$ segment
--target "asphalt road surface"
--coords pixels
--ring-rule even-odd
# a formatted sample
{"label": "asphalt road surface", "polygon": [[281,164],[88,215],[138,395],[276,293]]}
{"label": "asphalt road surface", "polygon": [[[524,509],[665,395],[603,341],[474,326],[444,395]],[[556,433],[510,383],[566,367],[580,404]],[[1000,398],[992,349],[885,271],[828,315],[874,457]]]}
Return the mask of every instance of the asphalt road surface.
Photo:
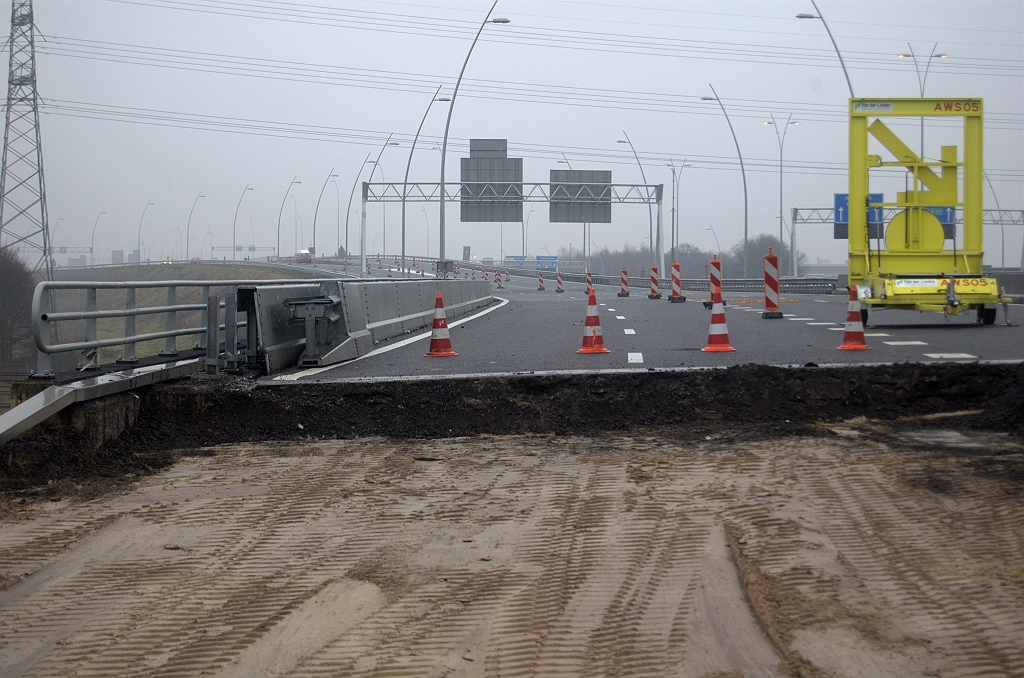
{"label": "asphalt road surface", "polygon": [[611,353],[598,355],[577,355],[582,342],[587,301],[583,283],[564,283],[565,293],[556,294],[554,281],[545,280],[546,291],[538,291],[536,279],[513,276],[502,291],[494,288],[495,303],[481,313],[450,323],[452,345],[458,357],[426,358],[430,329],[379,343],[374,352],[362,359],[331,367],[287,372],[270,378],[281,380],[320,380],[437,375],[584,370],[709,367],[751,363],[785,365],[966,360],[1024,360],[1024,306],[1010,305],[1011,326],[1004,325],[1003,310],[999,310],[996,325],[977,324],[974,314],[945,318],[942,314],[888,310],[873,313],[866,335],[869,351],[840,351],[847,306],[845,295],[798,295],[782,298],[783,319],[762,319],[763,298],[760,294],[726,294],[726,316],[733,353],[705,353],[711,313],[699,302],[708,298],[706,293],[686,291],[687,302],[675,305],[667,300],[648,300],[644,290],[631,289],[629,298],[619,298],[617,287],[596,286],[604,343]]}

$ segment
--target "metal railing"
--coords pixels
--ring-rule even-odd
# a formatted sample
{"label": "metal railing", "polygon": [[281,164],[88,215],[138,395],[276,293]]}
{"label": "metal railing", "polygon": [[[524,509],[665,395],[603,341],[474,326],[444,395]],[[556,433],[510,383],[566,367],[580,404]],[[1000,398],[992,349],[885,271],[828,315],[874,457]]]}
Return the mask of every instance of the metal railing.
{"label": "metal railing", "polygon": [[[821,278],[800,278],[782,277],[780,281],[780,292],[792,294],[833,294],[839,288],[838,277]],[[752,279],[723,279],[721,289],[725,292],[764,292],[764,278]],[[709,280],[705,278],[681,279],[681,289],[689,291],[709,291]],[[620,286],[619,275],[592,275],[593,285]],[[631,277],[627,278],[629,288],[650,289],[650,277]],[[584,283],[586,279],[585,274],[564,272],[562,274],[564,282]],[[538,271],[527,269],[510,269],[510,275],[529,277],[536,277]],[[671,280],[659,278],[658,283],[659,289],[671,289]],[[554,280],[555,272],[544,270],[546,282]]]}
{"label": "metal railing", "polygon": [[[35,289],[32,306],[33,333],[37,351],[36,368],[29,374],[38,377],[53,377],[52,355],[80,351],[91,351],[80,369],[84,370],[98,368],[99,349],[118,346],[124,347],[118,363],[137,364],[136,343],[164,339],[166,344],[158,354],[170,358],[177,356],[176,339],[181,336],[199,336],[198,347],[204,349],[208,326],[210,288],[229,288],[227,295],[214,308],[225,308],[225,322],[219,326],[225,330],[225,336],[234,336],[226,328],[245,326],[246,321],[237,322],[237,290],[239,286],[260,285],[310,285],[337,279],[331,278],[305,278],[301,279],[251,280],[184,280],[107,282],[85,281],[43,281]],[[56,292],[62,290],[85,290],[85,311],[62,311],[52,309]],[[53,323],[84,321],[84,340],[65,342],[54,338]],[[124,317],[124,336],[104,339],[97,338],[97,320]],[[125,290],[124,308],[102,310],[97,308],[97,293],[101,290]],[[136,291],[142,289],[166,289],[166,302],[160,305],[137,307]],[[161,314],[165,317],[164,330],[139,334],[136,330],[136,317]],[[177,303],[177,288],[201,288],[201,303]],[[178,327],[178,313],[196,311],[202,315],[198,326]],[[235,346],[226,348],[230,358],[235,355]]]}

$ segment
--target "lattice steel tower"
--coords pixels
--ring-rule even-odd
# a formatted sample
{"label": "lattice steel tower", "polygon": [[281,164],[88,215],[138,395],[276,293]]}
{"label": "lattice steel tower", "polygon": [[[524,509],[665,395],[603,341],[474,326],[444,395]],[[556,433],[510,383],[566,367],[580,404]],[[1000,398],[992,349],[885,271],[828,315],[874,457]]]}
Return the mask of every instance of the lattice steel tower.
{"label": "lattice steel tower", "polygon": [[19,248],[35,271],[43,270],[47,280],[52,279],[52,259],[48,224],[40,130],[35,58],[33,9],[31,0],[12,0],[11,31],[8,43],[10,59],[0,190],[0,245]]}

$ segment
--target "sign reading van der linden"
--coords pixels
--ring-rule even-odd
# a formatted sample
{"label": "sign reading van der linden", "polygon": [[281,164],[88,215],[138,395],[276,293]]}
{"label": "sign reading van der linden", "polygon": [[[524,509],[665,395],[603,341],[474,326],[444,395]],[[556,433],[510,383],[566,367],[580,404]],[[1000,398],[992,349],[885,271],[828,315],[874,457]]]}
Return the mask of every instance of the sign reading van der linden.
{"label": "sign reading van der linden", "polygon": [[853,107],[854,112],[867,113],[891,113],[893,110],[893,106],[891,102],[854,102]]}

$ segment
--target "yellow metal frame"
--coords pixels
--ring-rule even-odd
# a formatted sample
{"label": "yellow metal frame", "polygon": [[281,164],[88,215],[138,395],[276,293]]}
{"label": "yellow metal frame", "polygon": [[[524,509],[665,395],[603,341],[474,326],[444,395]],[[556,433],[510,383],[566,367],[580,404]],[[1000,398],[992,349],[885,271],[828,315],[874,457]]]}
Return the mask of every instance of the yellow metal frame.
{"label": "yellow metal frame", "polygon": [[[983,277],[983,101],[979,99],[871,99],[849,99],[849,282],[870,293],[862,301],[869,305],[960,313],[977,307],[1010,301],[1001,299],[995,279]],[[905,247],[892,251],[887,244],[876,250],[869,247],[867,216],[870,167],[903,166],[914,176],[914,190],[898,193],[896,203],[869,203],[874,206],[903,208],[907,213],[900,218],[905,227]],[[923,161],[882,122],[889,117],[958,117],[963,119],[963,161],[958,160],[958,146],[943,146],[938,162]],[[935,250],[919,245],[927,240],[927,228],[934,228],[935,218],[924,207],[962,208],[963,222],[962,247]],[[895,159],[890,161],[868,153],[869,134],[879,141]],[[963,197],[960,201],[958,178],[963,171]],[[947,291],[949,279],[955,281],[953,295]],[[865,209],[856,209],[854,205],[865,205]]]}

